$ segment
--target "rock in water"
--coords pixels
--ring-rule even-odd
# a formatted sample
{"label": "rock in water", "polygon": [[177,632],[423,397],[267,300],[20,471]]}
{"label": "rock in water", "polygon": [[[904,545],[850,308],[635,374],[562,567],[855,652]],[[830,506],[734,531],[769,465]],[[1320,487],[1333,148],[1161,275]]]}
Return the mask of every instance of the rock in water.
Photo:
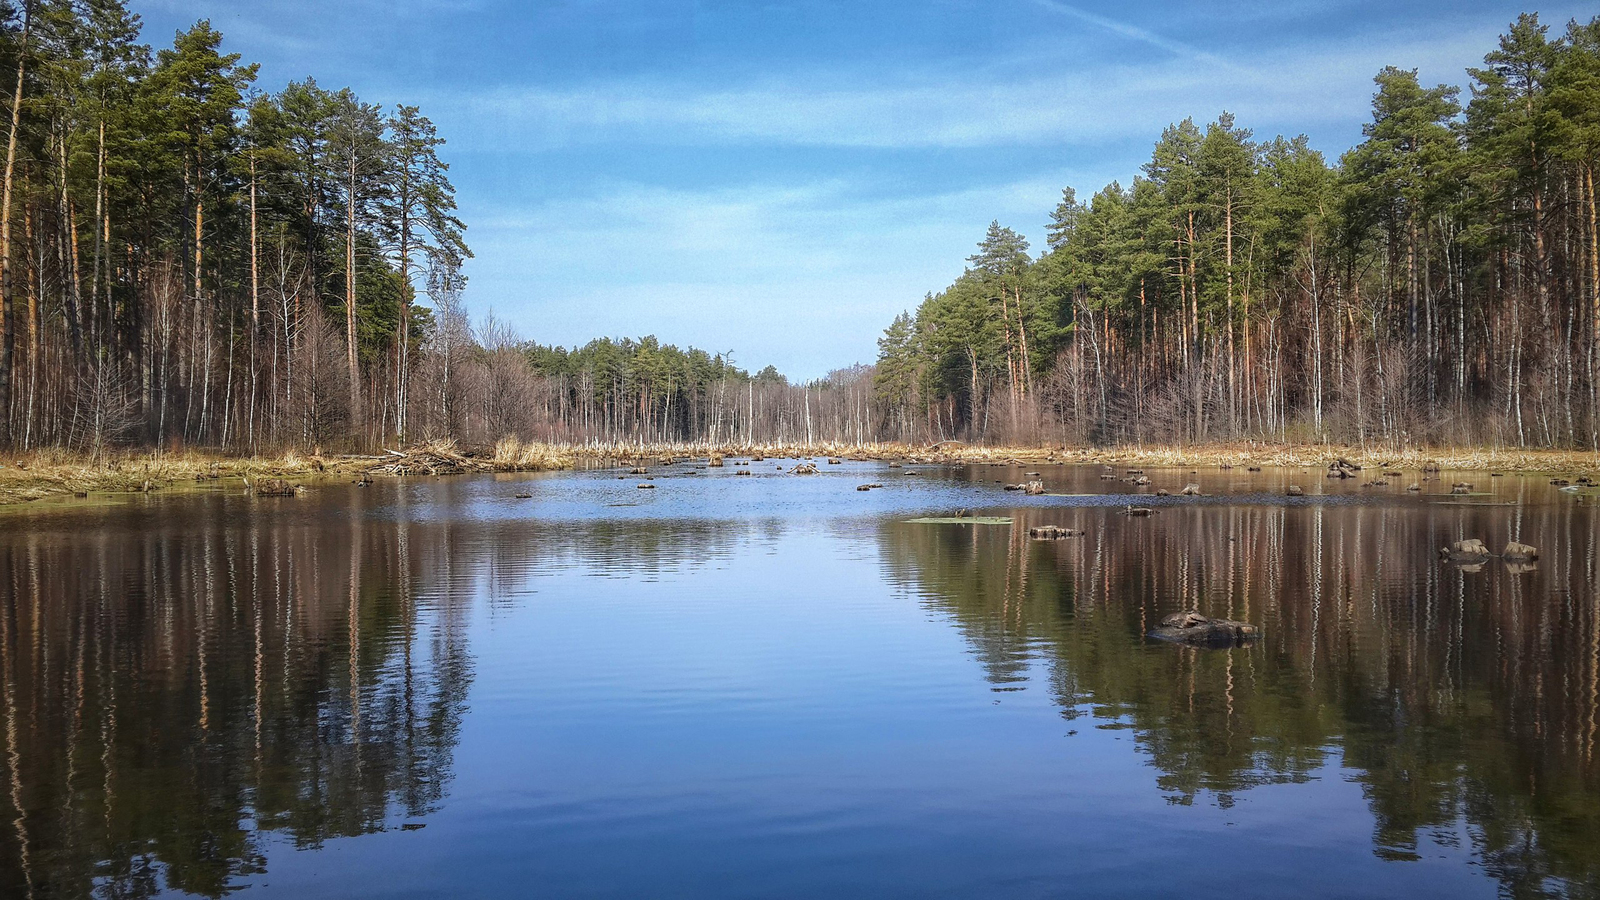
{"label": "rock in water", "polygon": [[1199,483],[1187,483],[1181,492],[1181,496],[1201,496],[1201,489]]}
{"label": "rock in water", "polygon": [[1208,618],[1194,610],[1168,615],[1159,627],[1149,632],[1152,638],[1174,642],[1202,646],[1219,647],[1236,646],[1255,640],[1259,635],[1256,627],[1247,623],[1233,620]]}
{"label": "rock in water", "polygon": [[1480,539],[1467,539],[1454,542],[1447,547],[1441,548],[1440,555],[1452,561],[1470,563],[1481,562],[1489,558],[1490,554],[1488,547]]}
{"label": "rock in water", "polygon": [[1022,487],[1025,494],[1030,495],[1041,495],[1045,493],[1045,486],[1043,482],[1038,480],[1025,483]]}
{"label": "rock in water", "polygon": [[1517,542],[1511,541],[1505,547],[1502,557],[1506,562],[1520,563],[1531,562],[1538,559],[1538,553],[1535,547]]}
{"label": "rock in water", "polygon": [[1300,497],[1304,496],[1304,490],[1298,485],[1289,485],[1286,492],[1286,496],[1291,497]]}

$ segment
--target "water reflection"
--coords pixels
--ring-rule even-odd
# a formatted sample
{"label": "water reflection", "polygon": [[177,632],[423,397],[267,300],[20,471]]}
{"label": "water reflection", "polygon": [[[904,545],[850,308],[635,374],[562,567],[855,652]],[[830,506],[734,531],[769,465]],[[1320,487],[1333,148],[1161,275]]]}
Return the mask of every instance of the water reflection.
{"label": "water reflection", "polygon": [[[1371,888],[1404,885],[1394,873],[1449,850],[1452,881],[1467,854],[1511,896],[1600,893],[1600,763],[1594,759],[1600,686],[1599,510],[1556,498],[1541,483],[1509,478],[1494,506],[1398,496],[1284,504],[1270,484],[1238,498],[1164,504],[1152,519],[1123,518],[1107,498],[1005,496],[989,473],[934,473],[859,495],[860,472],[802,479],[684,477],[640,498],[630,483],[582,475],[508,485],[484,478],[323,490],[295,501],[258,502],[235,492],[134,500],[114,508],[33,515],[0,534],[0,897],[145,897],[172,891],[215,897],[273,875],[295,891],[293,848],[427,824],[405,847],[366,836],[378,874],[331,855],[318,887],[329,895],[382,894],[406,864],[437,879],[420,893],[501,896],[507,883],[636,897],[670,876],[734,871],[743,894],[824,896],[890,871],[907,893],[932,893],[951,877],[972,888],[1083,877],[1086,891],[1173,887],[1145,864],[1086,872],[1074,849],[1109,858],[1121,827],[1147,829],[1153,854],[1206,840],[1193,829],[1204,815],[1281,789],[1316,803],[1316,782],[1356,782],[1369,812],[1341,820],[1372,831],[1371,851],[1317,847]],[[1263,626],[1259,643],[1226,651],[1194,650],[1144,639],[1165,614],[1190,608]],[[1476,572],[1437,561],[1437,548],[1462,537],[1535,542],[1543,557],[1527,572],[1493,561]],[[910,525],[904,519],[964,506],[1014,515],[1015,527]],[[1062,495],[1099,489],[1096,470],[1049,473]],[[1026,528],[1047,523],[1087,531],[1086,537],[1035,543]],[[1082,766],[1113,777],[1094,791],[1070,783]],[[653,852],[654,866],[616,867],[614,860]],[[982,680],[952,648],[966,643]],[[1288,862],[1270,874],[1315,877]]]}
{"label": "water reflection", "polygon": [[216,898],[264,871],[269,841],[313,849],[334,838],[416,826],[445,796],[475,668],[467,639],[473,602],[481,596],[492,611],[530,593],[534,575],[579,566],[597,576],[650,578],[723,559],[743,532],[772,537],[780,526],[770,519],[739,530],[717,522],[539,522],[432,516],[454,488],[443,482],[441,499],[407,485],[385,491],[325,490],[311,501],[264,508],[239,495],[209,495],[30,519],[0,533],[0,676],[3,680],[5,795],[0,801],[0,897],[148,897],[174,890]]}
{"label": "water reflection", "polygon": [[261,871],[265,834],[287,835],[298,847],[385,828],[398,818],[425,815],[443,794],[473,672],[464,634],[462,593],[444,590],[425,593],[418,572],[451,570],[452,544],[415,539],[405,527],[380,529],[354,522],[333,539],[317,527],[232,522],[220,515],[189,522],[187,528],[135,534],[20,534],[0,543],[0,641],[3,663],[8,828],[0,828],[0,856],[19,865],[0,867],[0,895],[143,897],[170,888],[217,897],[237,878]]}
{"label": "water reflection", "polygon": [[[922,594],[963,632],[996,688],[1016,686],[1038,662],[1065,717],[1092,714],[1102,727],[1129,726],[1171,803],[1211,802],[1226,807],[1257,784],[1346,777],[1359,781],[1375,819],[1374,854],[1392,860],[1416,859],[1431,846],[1468,846],[1510,896],[1600,892],[1600,768],[1595,762],[1596,712],[1600,705],[1600,618],[1597,614],[1596,509],[1569,504],[1536,503],[1516,508],[1401,504],[1293,507],[1202,505],[1167,510],[1152,519],[1128,519],[1105,509],[1020,510],[1016,529],[884,526],[879,534],[889,578]],[[1261,623],[1265,637],[1255,646],[1220,651],[1188,649],[1152,642],[1142,637],[1164,614],[1187,608]],[[1436,561],[1437,548],[1466,534],[1500,546],[1510,536],[1539,536],[1543,558],[1530,570],[1494,562],[1476,573]],[[1030,542],[1023,525],[1059,524],[1088,530],[1088,537],[1051,542]]]}

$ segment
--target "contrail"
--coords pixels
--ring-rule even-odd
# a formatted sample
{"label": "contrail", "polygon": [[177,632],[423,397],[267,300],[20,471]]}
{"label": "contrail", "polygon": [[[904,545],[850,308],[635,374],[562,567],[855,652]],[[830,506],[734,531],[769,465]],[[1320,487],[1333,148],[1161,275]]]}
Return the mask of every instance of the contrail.
{"label": "contrail", "polygon": [[1247,69],[1230,61],[1180,42],[1162,37],[1147,30],[1082,10],[1057,0],[1033,0],[1035,4],[1048,10],[1069,16],[1109,32],[1162,49],[1181,57],[1192,59],[1230,70],[1243,72]]}

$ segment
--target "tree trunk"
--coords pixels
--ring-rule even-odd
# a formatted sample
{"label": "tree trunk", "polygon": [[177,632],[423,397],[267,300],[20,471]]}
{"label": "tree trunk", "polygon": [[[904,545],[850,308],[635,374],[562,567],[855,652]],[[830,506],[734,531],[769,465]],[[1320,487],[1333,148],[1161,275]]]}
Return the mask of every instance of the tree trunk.
{"label": "tree trunk", "polygon": [[347,198],[346,269],[346,320],[347,362],[349,385],[349,414],[352,434],[358,434],[362,423],[360,415],[361,403],[356,336],[356,275],[355,270],[356,252],[355,248],[356,232],[356,165],[353,152],[349,167],[349,180]]}
{"label": "tree trunk", "polygon": [[250,263],[251,320],[248,361],[250,374],[249,385],[250,396],[247,406],[247,446],[253,451],[255,447],[256,406],[258,391],[258,340],[260,329],[259,266],[258,224],[258,199],[257,162],[255,152],[252,148],[250,162],[250,221],[249,225]]}
{"label": "tree trunk", "polygon": [[11,411],[15,339],[14,280],[11,263],[11,218],[16,156],[28,45],[31,34],[32,2],[25,2],[23,31],[19,51],[6,158],[0,190],[0,446],[10,446],[12,442]]}

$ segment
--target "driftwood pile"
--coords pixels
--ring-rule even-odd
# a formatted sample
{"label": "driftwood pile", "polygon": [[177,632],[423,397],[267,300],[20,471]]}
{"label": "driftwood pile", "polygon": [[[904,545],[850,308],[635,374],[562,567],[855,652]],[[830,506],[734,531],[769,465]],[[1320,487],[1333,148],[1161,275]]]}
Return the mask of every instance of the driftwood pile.
{"label": "driftwood pile", "polygon": [[385,450],[386,457],[366,470],[368,474],[403,476],[459,474],[474,471],[489,471],[493,467],[487,462],[470,458],[448,447],[437,445],[424,445],[404,451]]}
{"label": "driftwood pile", "polygon": [[1360,471],[1361,467],[1353,464],[1342,458],[1340,458],[1329,464],[1326,478],[1333,478],[1344,479],[1355,477],[1355,473]]}

